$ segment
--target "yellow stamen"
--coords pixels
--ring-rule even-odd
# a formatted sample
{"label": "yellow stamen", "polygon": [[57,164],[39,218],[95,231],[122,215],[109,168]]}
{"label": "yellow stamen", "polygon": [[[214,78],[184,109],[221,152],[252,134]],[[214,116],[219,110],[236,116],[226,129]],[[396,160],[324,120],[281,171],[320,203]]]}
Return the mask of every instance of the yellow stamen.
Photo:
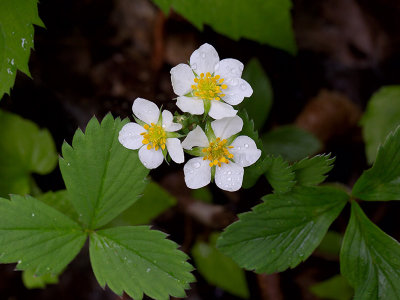
{"label": "yellow stamen", "polygon": [[222,78],[220,78],[220,75],[213,76],[210,72],[205,73],[207,74],[201,73],[199,77],[194,78],[194,84],[191,85],[192,91],[192,95],[205,100],[213,100],[220,101],[222,97],[226,95],[221,93],[221,89],[227,89],[227,85],[221,83],[225,80]]}
{"label": "yellow stamen", "polygon": [[214,141],[210,142],[209,146],[205,148],[201,149],[204,154],[203,160],[208,160],[210,161],[209,165],[210,167],[217,166],[222,167],[220,166],[224,163],[228,164],[229,163],[229,159],[231,159],[235,156],[227,150],[233,148],[233,146],[227,146],[228,141],[225,139],[218,138]]}
{"label": "yellow stamen", "polygon": [[153,148],[157,151],[161,148],[163,150],[165,149],[166,137],[166,133],[162,126],[151,123],[151,127],[147,124],[146,123],[143,127],[148,131],[140,134],[143,136],[142,144],[147,145],[147,149],[149,150]]}

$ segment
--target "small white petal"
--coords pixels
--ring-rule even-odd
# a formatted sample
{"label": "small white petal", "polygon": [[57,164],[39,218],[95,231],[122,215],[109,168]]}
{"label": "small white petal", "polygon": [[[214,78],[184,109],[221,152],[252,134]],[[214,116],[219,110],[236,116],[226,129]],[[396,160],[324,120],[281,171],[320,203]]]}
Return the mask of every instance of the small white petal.
{"label": "small white petal", "polygon": [[159,109],[156,104],[152,102],[142,98],[136,98],[136,99],[133,104],[132,109],[132,110],[136,117],[148,124],[154,123],[155,125],[158,121],[159,116],[160,112]]}
{"label": "small white petal", "polygon": [[225,118],[211,122],[211,125],[216,137],[220,137],[222,139],[226,139],[238,133],[242,130],[243,126],[243,122],[241,118],[238,116],[233,116],[235,117]]}
{"label": "small white petal", "polygon": [[182,146],[180,140],[177,138],[169,138],[167,139],[166,140],[166,145],[168,152],[171,157],[172,160],[177,163],[183,163],[184,161],[184,154]]}
{"label": "small white petal", "polygon": [[118,139],[121,144],[125,147],[129,149],[135,150],[140,148],[143,144],[142,142],[143,140],[143,136],[139,134],[147,131],[143,128],[143,127],[136,123],[131,122],[124,125],[122,129],[120,130]]}
{"label": "small white petal", "polygon": [[212,100],[211,103],[211,107],[209,112],[209,116],[216,120],[228,117],[232,117],[236,115],[237,114],[237,110],[233,109],[234,108],[230,105],[216,100]]}
{"label": "small white petal", "polygon": [[204,113],[204,107],[203,100],[192,97],[191,97],[182,96],[178,97],[176,105],[184,112],[188,112],[188,113],[196,115],[200,115]]}
{"label": "small white petal", "polygon": [[207,137],[206,135],[200,126],[197,126],[194,130],[190,131],[185,139],[182,143],[182,147],[185,149],[190,150],[195,146],[200,147],[205,147],[209,146],[209,142]]}
{"label": "small white petal", "polygon": [[215,67],[215,74],[221,76],[221,78],[225,79],[225,80],[229,78],[240,78],[242,74],[244,67],[243,63],[235,59],[229,58],[220,61]]}
{"label": "small white petal", "polygon": [[243,167],[235,163],[230,163],[228,164],[223,163],[220,167],[216,166],[215,178],[215,182],[218,187],[224,190],[232,192],[239,190],[241,188],[243,179],[244,171]]}
{"label": "small white petal", "polygon": [[200,156],[195,158],[191,159],[184,165],[184,171],[185,181],[187,186],[192,189],[197,189],[203,187],[207,185],[211,182],[211,168],[209,164],[208,160],[204,160]]}
{"label": "small white petal", "polygon": [[233,160],[238,164],[243,167],[247,167],[253,164],[260,158],[261,154],[261,150],[257,149],[256,143],[250,137],[246,136],[239,136],[231,143],[233,144],[229,145],[234,147],[228,151],[234,155]]}
{"label": "small white petal", "polygon": [[173,116],[171,112],[167,110],[164,110],[162,113],[162,125],[165,131],[169,132],[173,132],[181,129],[182,127],[182,125],[177,123],[173,123]]}
{"label": "small white petal", "polygon": [[223,90],[223,92],[225,96],[221,98],[226,102],[232,105],[236,105],[242,102],[244,98],[245,97],[249,97],[252,95],[253,91],[249,83],[248,83],[244,80],[240,78],[231,78],[227,80],[226,80],[225,84],[227,85],[227,89]]}
{"label": "small white petal", "polygon": [[188,93],[192,90],[191,85],[195,84],[194,83],[194,79],[195,77],[191,68],[186,64],[180,64],[171,69],[170,74],[171,72],[171,80],[174,92],[176,95],[180,96],[184,95]]}
{"label": "small white petal", "polygon": [[193,52],[190,58],[190,65],[193,70],[200,76],[201,72],[202,73],[206,74],[208,72],[213,73],[214,71],[215,66],[219,61],[219,57],[217,52],[214,47],[206,43]]}
{"label": "small white petal", "polygon": [[146,146],[143,146],[139,151],[139,158],[142,163],[146,168],[150,169],[154,169],[161,165],[164,159],[161,149],[158,149],[157,151],[153,148],[152,147],[149,151]]}

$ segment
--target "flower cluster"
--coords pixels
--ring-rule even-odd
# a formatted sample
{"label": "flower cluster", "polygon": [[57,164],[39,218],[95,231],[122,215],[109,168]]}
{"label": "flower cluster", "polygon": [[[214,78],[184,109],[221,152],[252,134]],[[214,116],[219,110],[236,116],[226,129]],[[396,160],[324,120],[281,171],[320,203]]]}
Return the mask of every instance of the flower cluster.
{"label": "flower cluster", "polygon": [[[242,78],[243,64],[235,59],[224,59],[220,61],[218,54],[212,45],[205,44],[191,54],[190,64],[180,64],[171,69],[171,79],[174,92],[178,95],[176,104],[186,115],[176,115],[175,120],[171,112],[167,110],[161,111],[154,103],[138,97],[134,102],[132,108],[136,123],[128,123],[121,130],[119,134],[119,141],[124,147],[134,150],[139,149],[139,159],[147,169],[158,168],[166,158],[168,154],[175,163],[184,163],[184,152],[196,157],[188,160],[184,167],[185,182],[189,188],[196,189],[206,186],[214,179],[217,186],[225,191],[236,191],[241,188],[244,172],[244,167],[254,164],[262,154],[252,139],[244,135],[239,135],[242,130],[243,122],[232,105],[236,105],[242,102],[245,97],[250,97],[253,91],[250,85]],[[192,118],[193,122],[189,123],[181,121],[197,115],[203,115],[203,118]],[[189,127],[194,129],[188,132]],[[179,139],[184,137],[183,142]]]}

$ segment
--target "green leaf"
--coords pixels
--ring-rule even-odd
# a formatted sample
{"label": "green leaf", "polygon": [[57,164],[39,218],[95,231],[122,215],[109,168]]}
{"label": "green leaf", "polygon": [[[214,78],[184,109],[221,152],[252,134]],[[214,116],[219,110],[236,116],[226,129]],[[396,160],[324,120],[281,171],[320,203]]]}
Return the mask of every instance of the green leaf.
{"label": "green leaf", "polygon": [[254,270],[258,273],[265,273],[270,274],[292,268],[308,258],[324,237],[330,225],[338,216],[348,199],[348,195],[340,190],[329,187],[297,187],[285,194],[271,194],[262,198],[265,202],[253,208],[253,211],[239,215],[239,220],[228,227],[218,240],[217,247],[224,253],[232,258],[242,267],[249,270]]}
{"label": "green leaf", "polygon": [[264,172],[265,176],[273,188],[275,193],[284,193],[288,191],[293,188],[296,183],[295,179],[295,175],[291,167],[288,162],[284,160],[280,157],[267,156],[265,160],[265,168]]}
{"label": "green leaf", "polygon": [[44,26],[38,15],[37,4],[37,0],[22,0],[18,1],[10,0],[2,0],[0,3],[0,101],[5,93],[9,94],[11,88],[14,84],[17,69],[30,76],[28,65],[30,51],[34,43],[33,39],[34,29],[33,24],[41,26]]}
{"label": "green leaf", "polygon": [[154,182],[150,182],[145,189],[142,197],[134,203],[131,207],[126,210],[118,217],[109,224],[113,226],[130,225],[137,225],[148,224],[155,218],[169,208],[175,205],[177,202],[176,198],[169,193],[159,185]]}
{"label": "green leaf", "polygon": [[69,198],[68,193],[66,190],[59,190],[61,191],[54,192],[50,191],[44,194],[39,195],[38,194],[37,199],[52,207],[65,215],[69,217],[73,220],[78,221],[79,217],[71,202]]}
{"label": "green leaf", "polygon": [[261,137],[264,147],[264,151],[268,154],[277,156],[281,155],[286,160],[293,162],[314,154],[322,148],[322,145],[320,141],[310,133],[295,126],[289,125],[285,125],[277,128],[265,134]]}
{"label": "green leaf", "polygon": [[348,227],[345,234],[340,258],[341,264],[341,273],[355,289],[355,300],[400,299],[400,244],[381,230],[374,224],[370,221],[356,202],[352,202],[351,215]]}
{"label": "green leaf", "polygon": [[138,157],[137,151],[128,150],[121,145],[118,140],[119,131],[129,120],[122,121],[118,118],[114,119],[110,114],[105,117],[100,125],[95,117],[87,125],[85,134],[78,129],[74,136],[72,146],[64,143],[62,149],[63,158],[59,160],[60,167],[68,192],[70,199],[84,224],[90,228],[98,228],[106,224],[117,216],[134,203],[145,187],[145,179],[149,172],[142,164]]}
{"label": "green leaf", "polygon": [[206,243],[201,241],[196,242],[192,249],[193,258],[198,271],[209,283],[218,287],[236,296],[247,299],[250,295],[248,289],[244,271],[230,258],[221,253],[215,246],[219,234],[215,233],[210,236],[210,242]]}
{"label": "green leaf", "polygon": [[386,140],[383,145],[379,148],[378,154],[375,162],[371,169],[364,171],[361,177],[357,181],[353,187],[352,194],[356,197],[363,200],[381,201],[392,200],[400,200],[400,126],[396,130],[388,135]]}
{"label": "green leaf", "polygon": [[28,289],[35,289],[39,288],[43,289],[49,284],[57,284],[58,282],[58,277],[57,275],[47,274],[41,276],[37,276],[31,271],[23,271],[22,275],[22,279],[25,287]]}
{"label": "green leaf", "polygon": [[394,86],[389,86],[383,87],[375,93],[373,95],[369,101],[364,114],[360,122],[363,128],[363,135],[366,146],[366,153],[368,161],[371,165],[375,160],[380,143],[381,145],[385,140],[386,136],[400,125],[400,85],[396,85]]}
{"label": "green leaf", "polygon": [[30,192],[30,173],[46,174],[52,171],[57,164],[57,155],[54,142],[48,130],[39,128],[36,124],[15,114],[0,110],[0,196],[5,196],[11,193],[18,194],[25,194]]}
{"label": "green leaf", "polygon": [[345,278],[339,275],[336,275],[329,279],[316,284],[310,287],[310,291],[315,295],[322,299],[337,300],[348,300],[352,299],[354,293],[353,290]]}
{"label": "green leaf", "polygon": [[13,195],[10,200],[0,198],[0,263],[14,263],[18,261],[17,270],[29,270],[38,276],[45,274],[59,274],[78,253],[84,244],[87,234],[83,232],[79,225],[61,213],[38,200],[29,196],[25,197]]}
{"label": "green leaf", "polygon": [[146,226],[138,226],[136,227],[117,227],[99,231],[92,234],[90,238],[90,257],[94,273],[100,285],[105,288],[106,283],[116,294],[122,295],[123,291],[136,300],[143,299],[143,293],[154,299],[169,299],[169,295],[176,297],[185,297],[185,289],[189,289],[189,283],[193,282],[194,278],[191,272],[193,268],[187,261],[187,255],[176,249],[177,245],[172,241],[165,239],[165,234],[159,231],[151,230]]}
{"label": "green leaf", "polygon": [[204,24],[211,26],[217,32],[225,35],[235,40],[242,38],[246,38],[270,45],[277,48],[285,50],[292,54],[296,54],[296,47],[291,22],[291,12],[292,4],[290,0],[250,0],[246,1],[238,0],[218,0],[220,1],[206,0],[199,1],[191,0],[153,0],[166,14],[171,7],[199,29],[202,30]]}
{"label": "green leaf", "polygon": [[305,158],[300,161],[296,162],[292,165],[292,168],[295,173],[296,180],[298,185],[309,186],[317,185],[323,182],[328,175],[324,175],[329,172],[333,167],[333,164],[336,158],[330,158],[330,154],[325,155],[317,155],[313,157],[309,158]]}
{"label": "green leaf", "polygon": [[246,66],[242,77],[251,85],[253,89],[253,95],[249,98],[245,98],[243,102],[239,105],[239,109],[246,109],[251,119],[253,119],[255,125],[255,129],[258,130],[262,128],[267,118],[271,108],[273,99],[273,93],[271,85],[269,80],[262,67],[260,63],[257,59],[253,58]]}

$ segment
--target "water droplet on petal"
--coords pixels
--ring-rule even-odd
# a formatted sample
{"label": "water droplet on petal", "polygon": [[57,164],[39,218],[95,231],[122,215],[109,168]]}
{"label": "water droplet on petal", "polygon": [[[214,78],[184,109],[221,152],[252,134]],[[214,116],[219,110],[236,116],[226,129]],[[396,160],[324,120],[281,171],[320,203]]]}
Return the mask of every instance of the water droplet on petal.
{"label": "water droplet on petal", "polygon": [[240,87],[242,90],[246,90],[247,86],[245,84],[241,84]]}
{"label": "water droplet on petal", "polygon": [[227,180],[230,181],[233,179],[230,177],[228,177]]}
{"label": "water droplet on petal", "polygon": [[250,146],[248,144],[244,144],[244,147],[247,148]]}
{"label": "water droplet on petal", "polygon": [[200,57],[204,59],[206,56],[207,55],[203,52],[202,51],[200,55],[202,56]]}
{"label": "water droplet on petal", "polygon": [[237,86],[239,82],[237,79],[232,79],[230,83],[232,86]]}
{"label": "water droplet on petal", "polygon": [[200,167],[200,163],[196,162],[197,163],[194,163],[193,167],[197,169],[198,168]]}
{"label": "water droplet on petal", "polygon": [[230,171],[228,171],[227,174],[230,175],[233,173]]}
{"label": "water droplet on petal", "polygon": [[238,145],[237,150],[241,150],[241,147],[239,146]]}

